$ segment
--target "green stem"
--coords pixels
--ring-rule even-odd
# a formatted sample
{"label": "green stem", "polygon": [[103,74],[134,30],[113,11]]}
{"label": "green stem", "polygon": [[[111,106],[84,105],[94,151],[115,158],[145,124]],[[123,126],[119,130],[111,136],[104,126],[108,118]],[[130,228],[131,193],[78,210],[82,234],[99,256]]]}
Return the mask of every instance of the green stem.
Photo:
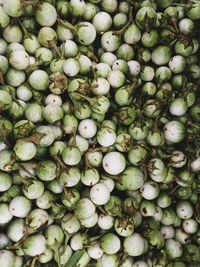
{"label": "green stem", "polygon": [[39,3],[39,1],[37,0],[23,0],[22,3],[22,7],[25,7],[29,5],[37,6]]}
{"label": "green stem", "polygon": [[71,94],[73,98],[73,95],[78,96],[89,102],[90,105],[94,105],[96,102],[97,101],[95,97],[94,98],[90,98],[79,93],[77,93],[75,92]]}
{"label": "green stem", "polygon": [[200,126],[199,126],[195,124],[190,121],[188,121],[187,124],[197,129],[200,129]]}
{"label": "green stem", "polygon": [[93,237],[89,238],[89,244],[97,243],[95,242],[101,238],[101,235],[100,235]]}
{"label": "green stem", "polygon": [[97,207],[103,214],[107,215],[106,211],[100,206],[97,206]]}
{"label": "green stem", "polygon": [[179,31],[177,24],[177,21],[175,17],[172,17],[171,20],[173,26],[177,34]]}
{"label": "green stem", "polygon": [[90,67],[90,72],[93,79],[93,80],[97,78],[97,76],[95,70],[93,66]]}
{"label": "green stem", "polygon": [[95,148],[91,148],[90,147],[89,152],[101,151],[103,153],[109,152],[109,150],[113,150],[111,148],[107,147],[97,147]]}
{"label": "green stem", "polygon": [[73,134],[71,147],[76,147],[76,136],[77,130],[75,127]]}
{"label": "green stem", "polygon": [[182,183],[188,186],[189,187],[193,186],[190,184],[190,183],[183,180],[177,177],[173,177],[176,179],[174,180]]}
{"label": "green stem", "polygon": [[[24,164],[19,164],[19,167],[25,172],[32,178],[35,180],[37,180],[37,178],[28,171],[23,165]],[[24,179],[24,180],[23,179],[20,175],[22,181],[24,181],[24,183],[27,184],[27,180]]]}
{"label": "green stem", "polygon": [[130,25],[131,24],[133,23],[133,7],[131,7],[129,13],[129,20],[125,26],[123,27],[121,27],[123,28],[117,31],[114,31],[114,34],[120,37],[121,37]]}
{"label": "green stem", "polygon": [[38,258],[36,257],[32,259],[34,260],[31,261],[30,267],[35,267],[36,263]]}
{"label": "green stem", "polygon": [[33,70],[39,66],[44,64],[45,63],[44,60],[40,60],[36,61],[36,62],[25,69],[25,72],[28,74],[33,71]]}
{"label": "green stem", "polygon": [[2,71],[0,71],[0,84],[5,84]]}
{"label": "green stem", "polygon": [[63,42],[61,45],[61,55],[60,59],[65,59],[64,55],[65,53],[65,46]]}
{"label": "green stem", "polygon": [[170,195],[172,196],[176,190],[181,186],[177,185],[170,191]]}
{"label": "green stem", "polygon": [[19,24],[21,28],[24,33],[24,35],[28,35],[28,31],[26,29],[23,25],[21,21],[19,20],[21,19],[17,19],[17,21]]}
{"label": "green stem", "polygon": [[28,141],[32,142],[37,145],[41,142],[39,141],[46,135],[43,133],[35,132],[34,134],[28,137],[22,138],[18,140]]}
{"label": "green stem", "polygon": [[57,19],[58,23],[65,28],[70,30],[73,34],[76,34],[77,30],[77,27],[72,25],[72,24],[66,21],[64,22],[62,19],[58,18]]}
{"label": "green stem", "polygon": [[127,88],[128,93],[131,95],[133,92],[135,88],[136,90],[136,87],[138,83],[138,79],[137,78],[135,79],[134,80],[131,84],[127,85],[126,90]]}
{"label": "green stem", "polygon": [[68,170],[68,168],[65,164],[58,156],[54,156],[54,159],[58,164],[61,168],[61,169]]}
{"label": "green stem", "polygon": [[59,49],[56,44],[56,40],[54,39],[50,41],[49,42],[50,47],[54,49],[60,58],[62,57]]}
{"label": "green stem", "polygon": [[192,5],[188,4],[176,3],[174,3],[170,4],[173,6],[174,6],[188,7],[188,8]]}
{"label": "green stem", "polygon": [[91,167],[88,160],[88,152],[86,152],[84,156],[85,170],[89,169]]}

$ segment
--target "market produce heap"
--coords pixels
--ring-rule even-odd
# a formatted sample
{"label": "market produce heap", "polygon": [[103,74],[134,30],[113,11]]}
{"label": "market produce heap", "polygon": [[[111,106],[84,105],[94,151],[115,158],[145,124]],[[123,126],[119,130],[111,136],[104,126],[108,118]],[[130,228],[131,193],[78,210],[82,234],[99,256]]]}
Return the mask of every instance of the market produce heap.
{"label": "market produce heap", "polygon": [[0,0],[0,207],[0,267],[198,267],[200,262],[200,46],[200,0],[194,0],[63,0]]}

